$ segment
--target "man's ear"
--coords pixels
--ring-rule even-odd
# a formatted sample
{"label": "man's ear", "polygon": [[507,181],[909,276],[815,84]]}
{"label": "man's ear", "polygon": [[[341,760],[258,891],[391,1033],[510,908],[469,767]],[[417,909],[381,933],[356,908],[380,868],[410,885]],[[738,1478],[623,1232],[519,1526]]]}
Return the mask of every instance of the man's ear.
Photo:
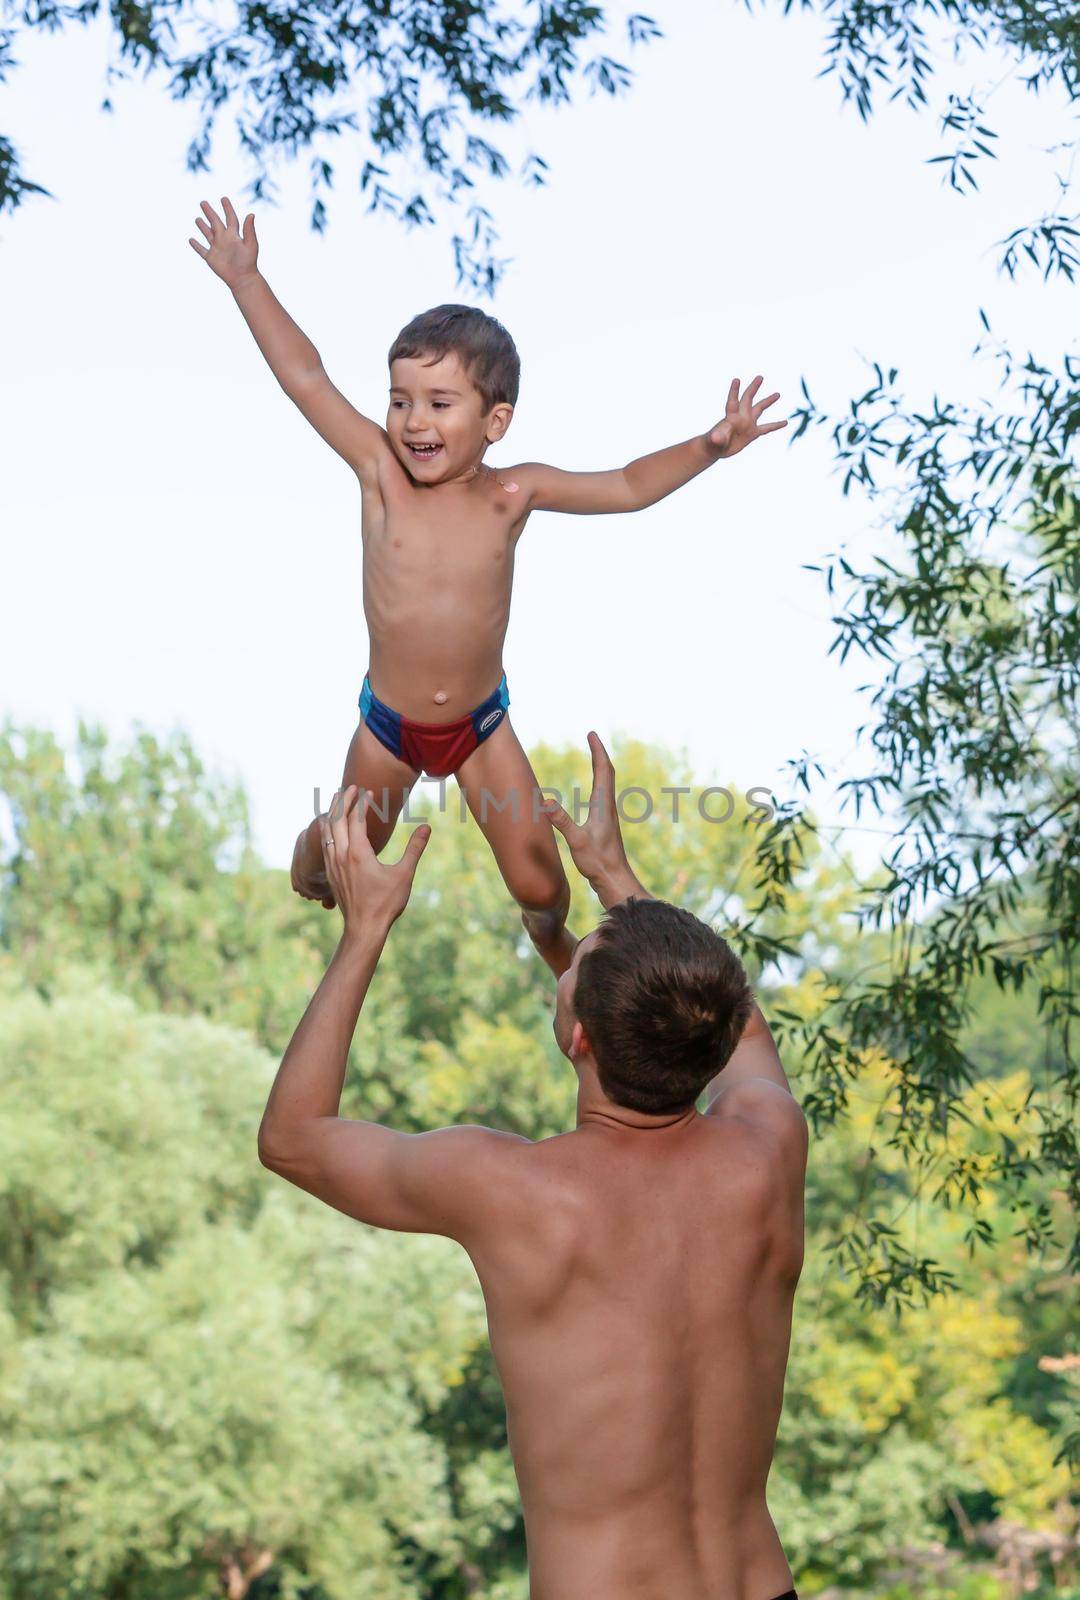
{"label": "man's ear", "polygon": [[591,1045],[585,1030],[579,1020],[574,1023],[567,1054],[572,1061],[576,1061],[580,1058],[592,1054]]}
{"label": "man's ear", "polygon": [[489,443],[495,443],[504,436],[511,422],[514,408],[508,403],[500,403],[493,407],[488,416],[487,422],[486,437]]}

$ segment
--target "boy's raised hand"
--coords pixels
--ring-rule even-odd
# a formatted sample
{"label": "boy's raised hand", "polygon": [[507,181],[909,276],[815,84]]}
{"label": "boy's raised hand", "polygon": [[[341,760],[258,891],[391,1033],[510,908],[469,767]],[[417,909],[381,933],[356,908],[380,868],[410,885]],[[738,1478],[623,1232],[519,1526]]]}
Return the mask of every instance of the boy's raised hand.
{"label": "boy's raised hand", "polygon": [[753,378],[740,396],[738,378],[733,379],[728,394],[724,419],[714,427],[708,435],[709,443],[717,450],[722,458],[730,457],[764,434],[787,426],[787,419],[761,424],[759,420],[764,411],[780,397],[778,391],[758,403],[755,399],[762,382],[760,375]]}
{"label": "boy's raised hand", "polygon": [[190,245],[231,290],[248,277],[254,276],[257,270],[258,245],[253,213],[245,218],[242,230],[236,212],[227,196],[221,200],[224,221],[206,201],[200,203],[204,218],[195,218],[195,224],[207,241],[207,245],[202,245],[193,238],[188,239]]}

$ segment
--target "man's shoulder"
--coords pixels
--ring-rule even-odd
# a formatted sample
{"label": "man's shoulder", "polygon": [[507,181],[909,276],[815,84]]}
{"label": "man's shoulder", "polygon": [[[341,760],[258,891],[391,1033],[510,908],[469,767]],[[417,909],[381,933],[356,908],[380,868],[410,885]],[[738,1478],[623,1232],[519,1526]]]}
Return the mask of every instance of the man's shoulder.
{"label": "man's shoulder", "polygon": [[[488,1261],[512,1262],[515,1270],[536,1271],[536,1251],[546,1258],[561,1260],[571,1241],[579,1235],[583,1217],[587,1214],[587,1190],[573,1132],[536,1140],[491,1129],[474,1130],[489,1136],[475,1141],[477,1176],[484,1196],[470,1243]],[[523,1240],[529,1244],[524,1257],[519,1254]]]}
{"label": "man's shoulder", "polygon": [[500,1192],[505,1192],[508,1185],[523,1185],[531,1181],[536,1165],[533,1157],[537,1147],[536,1142],[515,1132],[474,1124],[467,1124],[456,1127],[460,1151],[474,1167],[482,1169],[493,1186],[500,1185]]}
{"label": "man's shoulder", "polygon": [[733,1123],[756,1134],[778,1139],[805,1154],[808,1141],[808,1128],[806,1116],[798,1102],[788,1090],[766,1078],[754,1077],[740,1081],[723,1090],[709,1108],[707,1119],[715,1124]]}

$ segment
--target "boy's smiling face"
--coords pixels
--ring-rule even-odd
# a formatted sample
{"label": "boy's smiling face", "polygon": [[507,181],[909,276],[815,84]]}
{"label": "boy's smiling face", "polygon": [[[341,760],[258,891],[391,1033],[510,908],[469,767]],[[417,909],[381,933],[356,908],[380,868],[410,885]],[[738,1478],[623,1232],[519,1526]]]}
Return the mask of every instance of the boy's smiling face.
{"label": "boy's smiling face", "polygon": [[489,410],[457,355],[449,352],[437,360],[425,356],[396,358],[390,369],[390,395],[386,426],[392,447],[411,477],[425,487],[474,476],[487,445],[504,436],[514,409],[507,403],[498,403]]}

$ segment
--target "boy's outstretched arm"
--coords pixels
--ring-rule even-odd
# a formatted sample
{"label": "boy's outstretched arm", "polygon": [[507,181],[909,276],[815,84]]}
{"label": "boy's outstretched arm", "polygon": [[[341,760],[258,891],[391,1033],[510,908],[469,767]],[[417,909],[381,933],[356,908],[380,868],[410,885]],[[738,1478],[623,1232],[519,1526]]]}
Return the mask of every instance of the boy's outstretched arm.
{"label": "boy's outstretched arm", "polygon": [[190,239],[189,243],[229,288],[261,351],[283,390],[330,446],[363,477],[385,445],[383,430],[353,407],[328,378],[317,349],[280,304],[257,268],[258,243],[252,214],[246,217],[242,229],[230,199],[222,198],[223,220],[206,201],[200,204],[205,217],[195,221],[207,244]]}
{"label": "boy's outstretched arm", "polygon": [[738,378],[731,381],[724,419],[707,433],[636,459],[623,468],[597,472],[569,472],[539,463],[529,463],[512,469],[528,496],[530,509],[587,514],[638,511],[664,498],[717,461],[732,456],[763,435],[787,426],[786,420],[760,423],[761,414],[780,397],[777,392],[760,401],[755,400],[763,378],[756,376],[740,395]]}

